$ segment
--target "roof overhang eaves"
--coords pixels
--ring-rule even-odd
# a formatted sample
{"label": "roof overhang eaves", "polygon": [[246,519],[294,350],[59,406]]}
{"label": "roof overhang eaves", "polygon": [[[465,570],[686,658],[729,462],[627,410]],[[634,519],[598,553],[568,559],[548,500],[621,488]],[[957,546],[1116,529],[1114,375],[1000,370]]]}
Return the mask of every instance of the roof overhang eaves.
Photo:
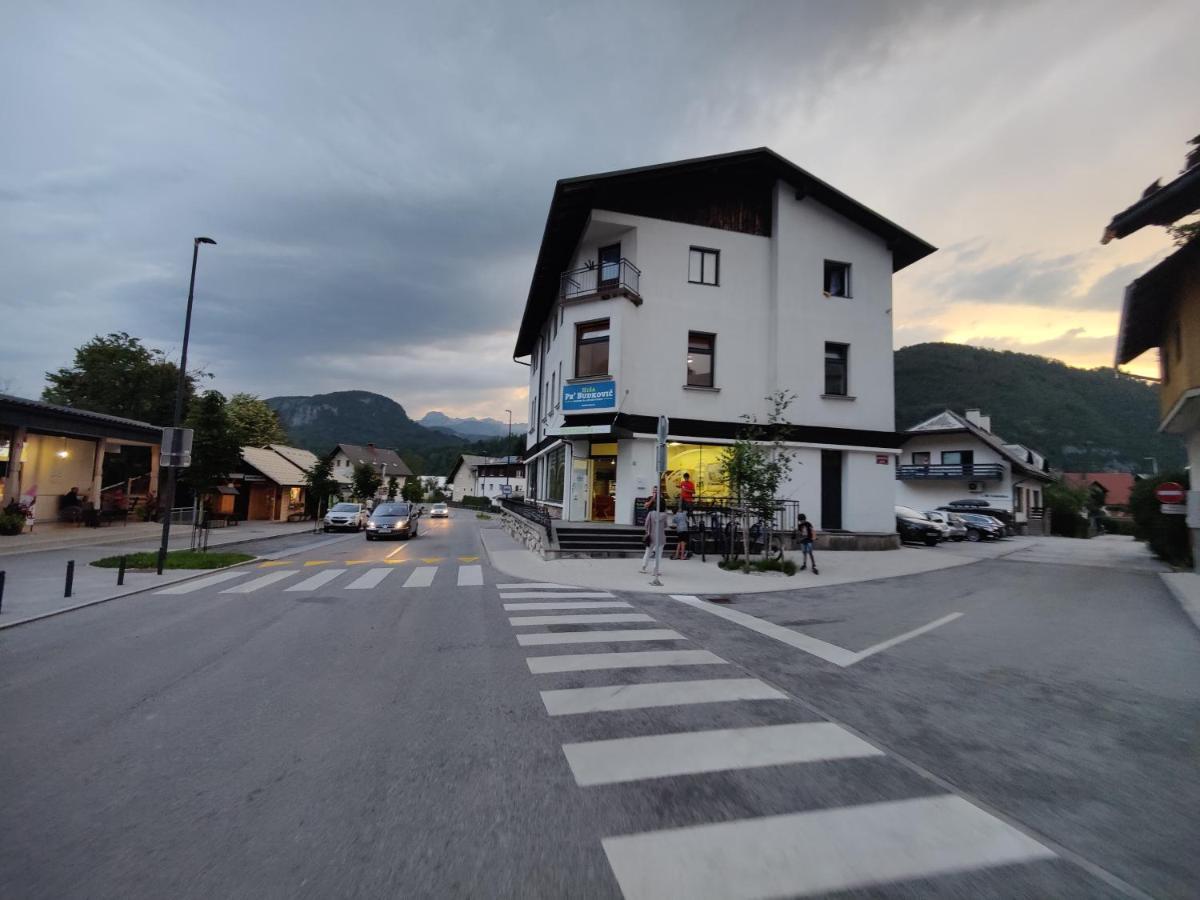
{"label": "roof overhang eaves", "polygon": [[1193,240],[1163,260],[1127,286],[1125,291],[1116,347],[1116,365],[1126,364],[1148,350],[1161,345],[1162,333],[1166,320],[1189,269],[1194,269],[1196,278],[1200,280],[1200,240]]}
{"label": "roof overhang eaves", "polygon": [[1110,240],[1123,238],[1149,225],[1168,225],[1200,208],[1200,166],[1193,166],[1167,184],[1113,216],[1104,233],[1102,244]]}

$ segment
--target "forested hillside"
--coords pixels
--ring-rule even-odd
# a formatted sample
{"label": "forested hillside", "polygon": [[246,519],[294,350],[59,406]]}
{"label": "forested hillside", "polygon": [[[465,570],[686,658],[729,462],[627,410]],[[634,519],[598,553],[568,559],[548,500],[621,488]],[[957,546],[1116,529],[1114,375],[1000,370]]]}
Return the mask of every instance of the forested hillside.
{"label": "forested hillside", "polygon": [[1184,447],[1177,437],[1159,434],[1157,386],[1107,368],[1085,370],[1039,356],[946,343],[926,343],[903,348],[895,353],[896,427],[901,431],[947,408],[960,412],[974,407],[991,416],[993,430],[1006,440],[1027,444],[1045,453],[1054,467],[1072,471],[1148,471],[1151,465],[1145,457],[1155,457],[1161,470],[1185,465]]}

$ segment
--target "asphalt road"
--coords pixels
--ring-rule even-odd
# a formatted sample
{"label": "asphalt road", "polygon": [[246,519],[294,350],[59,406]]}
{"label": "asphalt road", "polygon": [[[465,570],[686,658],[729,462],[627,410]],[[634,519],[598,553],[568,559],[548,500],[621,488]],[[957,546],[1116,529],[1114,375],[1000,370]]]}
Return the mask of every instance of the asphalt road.
{"label": "asphalt road", "polygon": [[[1194,896],[1200,875],[1195,849],[1200,793],[1196,751],[1200,706],[1200,643],[1151,575],[1001,561],[854,587],[744,597],[730,611],[753,616],[759,630],[669,597],[516,586],[486,563],[474,517],[457,509],[449,522],[423,520],[415,541],[368,543],[354,535],[286,560],[116,601],[0,633],[0,895],[16,897],[626,897],[701,896],[1043,897]],[[863,651],[958,611],[960,618],[845,664]],[[806,649],[761,632],[781,624]]]}

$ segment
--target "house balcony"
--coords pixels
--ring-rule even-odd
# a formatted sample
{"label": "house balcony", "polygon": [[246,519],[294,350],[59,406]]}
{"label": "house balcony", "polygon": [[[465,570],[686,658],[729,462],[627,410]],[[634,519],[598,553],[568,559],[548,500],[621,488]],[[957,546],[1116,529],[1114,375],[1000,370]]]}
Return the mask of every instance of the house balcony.
{"label": "house balcony", "polygon": [[1000,464],[938,464],[934,465],[902,465],[897,467],[896,476],[897,480],[920,480],[1001,481],[1004,475],[1004,466]]}
{"label": "house balcony", "polygon": [[565,272],[560,277],[560,287],[559,300],[570,302],[625,296],[636,305],[641,305],[640,284],[640,271],[629,259],[622,258],[615,262],[607,262]]}

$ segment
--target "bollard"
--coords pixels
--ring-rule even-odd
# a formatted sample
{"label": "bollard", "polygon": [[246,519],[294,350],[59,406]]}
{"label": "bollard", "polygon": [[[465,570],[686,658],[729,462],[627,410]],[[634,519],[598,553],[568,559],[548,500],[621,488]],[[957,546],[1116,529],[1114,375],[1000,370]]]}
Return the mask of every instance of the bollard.
{"label": "bollard", "polygon": [[161,576],[162,575],[165,561],[165,549],[160,546],[157,557],[157,574]]}
{"label": "bollard", "polygon": [[121,587],[124,583],[126,567],[126,556],[121,556],[119,564],[117,585]]}
{"label": "bollard", "polygon": [[74,560],[69,560],[67,564],[64,597],[69,599],[72,595],[74,572],[74,568],[75,564]]}
{"label": "bollard", "polygon": [[6,574],[5,570],[0,570],[0,612],[2,612],[3,597]]}

